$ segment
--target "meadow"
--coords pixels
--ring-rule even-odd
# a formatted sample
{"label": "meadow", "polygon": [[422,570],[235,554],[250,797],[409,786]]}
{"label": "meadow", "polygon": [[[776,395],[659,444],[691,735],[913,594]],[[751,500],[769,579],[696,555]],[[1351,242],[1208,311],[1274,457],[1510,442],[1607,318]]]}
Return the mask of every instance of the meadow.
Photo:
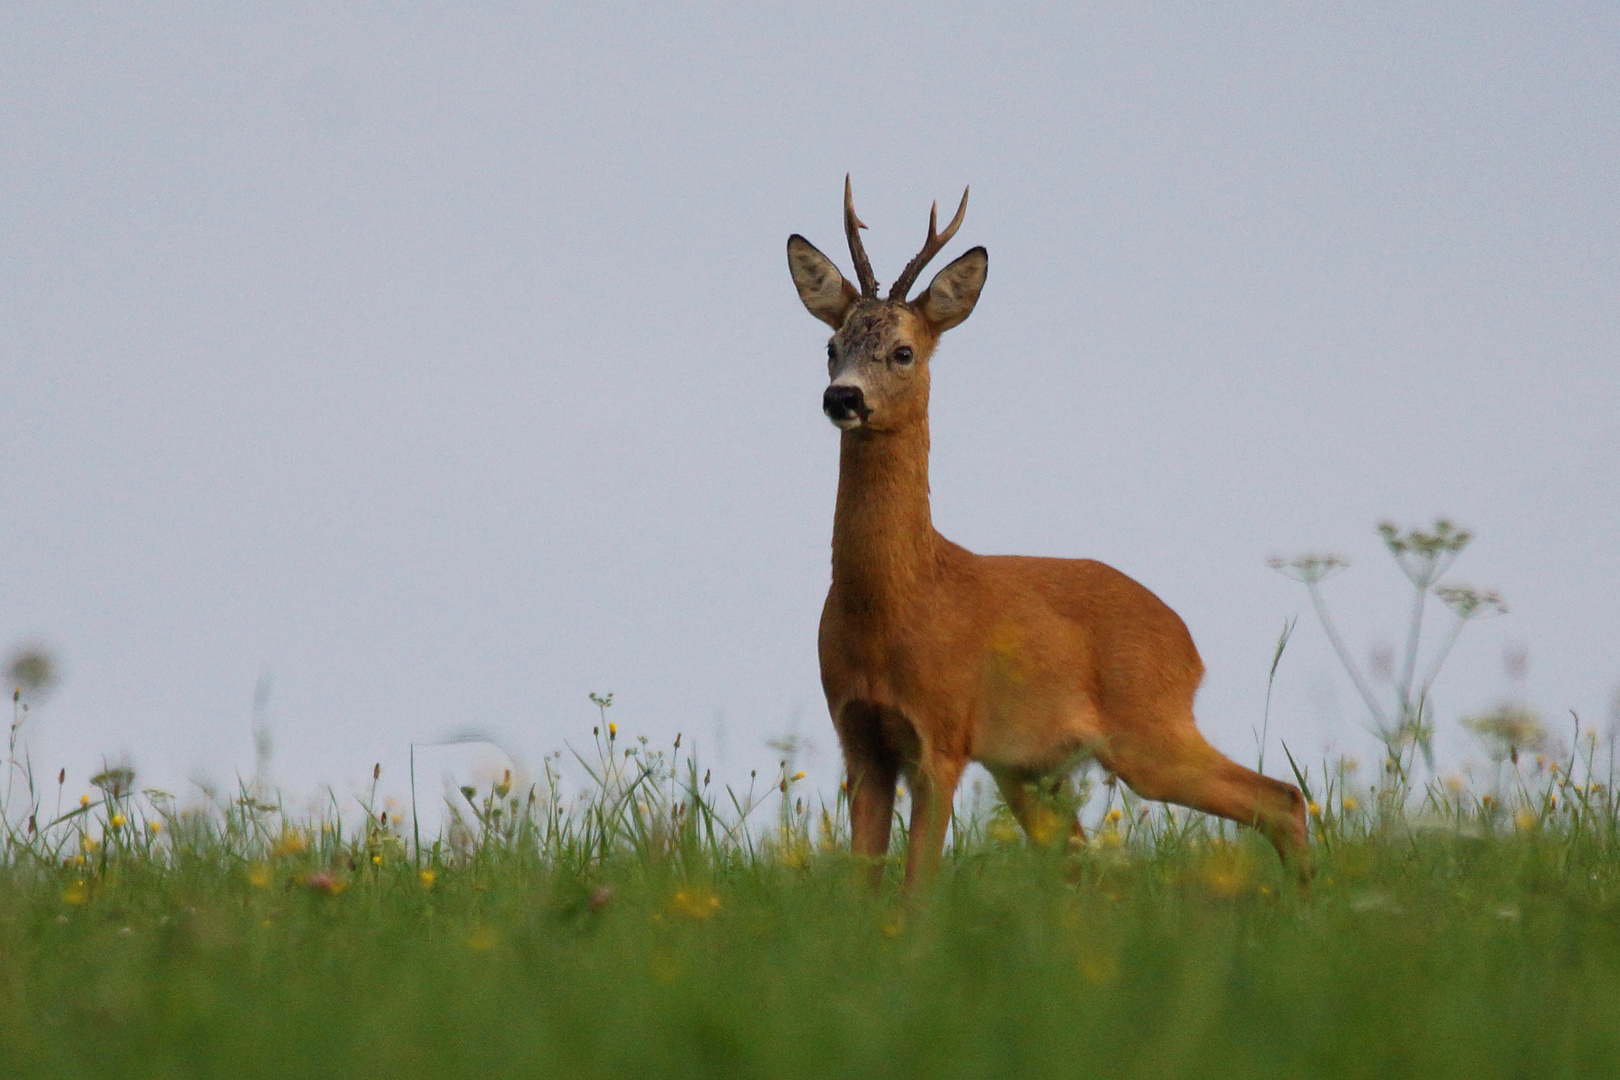
{"label": "meadow", "polygon": [[[762,1076],[1432,1077],[1613,1076],[1620,1057],[1620,834],[1609,749],[1587,736],[1564,758],[1504,760],[1489,794],[1414,780],[1395,763],[1368,777],[1346,760],[1296,770],[1311,794],[1315,879],[1301,889],[1258,838],[1193,814],[1135,800],[1122,785],[1081,787],[1089,842],[1054,848],[1030,844],[993,802],[965,798],[938,884],[907,900],[893,871],[876,894],[854,880],[840,796],[824,803],[787,770],[737,792],[677,748],[658,750],[606,727],[566,781],[558,758],[522,790],[508,777],[462,790],[458,814],[438,836],[362,797],[356,810],[293,814],[253,785],[193,806],[139,786],[128,769],[108,769],[79,804],[9,824],[0,898],[0,1074],[32,1077],[379,1076]],[[41,811],[62,791],[30,790]]]}

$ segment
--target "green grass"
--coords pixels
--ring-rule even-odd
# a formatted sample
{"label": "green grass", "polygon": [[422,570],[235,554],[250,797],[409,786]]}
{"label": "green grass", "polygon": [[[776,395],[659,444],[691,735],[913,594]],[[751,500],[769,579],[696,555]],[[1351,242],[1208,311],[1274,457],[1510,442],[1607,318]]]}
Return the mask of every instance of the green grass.
{"label": "green grass", "polygon": [[641,751],[627,758],[605,740],[579,800],[475,792],[460,825],[416,852],[410,825],[368,811],[353,832],[335,819],[292,820],[249,793],[200,813],[115,789],[54,826],[14,831],[0,877],[0,1075],[33,1077],[414,1076],[1391,1077],[1613,1076],[1620,1058],[1620,849],[1610,790],[1555,777],[1521,787],[1510,811],[1454,792],[1369,793],[1367,807],[1318,790],[1317,877],[1307,892],[1292,886],[1267,847],[1188,815],[1150,811],[1107,788],[1094,843],[1078,853],[1035,850],[1006,837],[1003,820],[988,812],[962,824],[937,886],[906,902],[891,879],[877,895],[856,884],[837,807],[803,807],[784,774],[764,801],[705,787],[695,764]]}

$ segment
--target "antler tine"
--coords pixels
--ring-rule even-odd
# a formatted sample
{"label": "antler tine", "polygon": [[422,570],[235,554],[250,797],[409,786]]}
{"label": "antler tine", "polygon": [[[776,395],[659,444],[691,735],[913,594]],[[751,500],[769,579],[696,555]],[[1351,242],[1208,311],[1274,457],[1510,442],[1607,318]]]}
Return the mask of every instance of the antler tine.
{"label": "antler tine", "polygon": [[890,289],[889,300],[904,300],[920,272],[935,255],[951,240],[962,224],[968,199],[969,188],[965,188],[960,204],[953,218],[942,234],[937,231],[937,201],[931,206],[928,236],[922,249],[909,263]]}
{"label": "antler tine", "polygon": [[867,227],[856,215],[853,205],[850,177],[846,172],[846,184],[844,198],[844,223],[850,251],[863,296],[874,299],[877,295],[878,285],[857,230]]}

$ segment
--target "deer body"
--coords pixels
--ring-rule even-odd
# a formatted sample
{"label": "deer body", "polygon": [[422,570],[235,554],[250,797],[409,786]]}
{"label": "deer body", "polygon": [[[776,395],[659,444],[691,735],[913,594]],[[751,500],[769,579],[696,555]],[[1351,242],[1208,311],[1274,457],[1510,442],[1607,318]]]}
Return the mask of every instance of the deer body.
{"label": "deer body", "polygon": [[1299,789],[1238,766],[1207,744],[1194,725],[1192,703],[1204,669],[1182,619],[1147,589],[1118,571],[1093,560],[976,555],[945,539],[933,527],[929,503],[928,361],[941,334],[970,315],[986,276],[987,254],[977,247],[942,270],[914,302],[904,296],[916,274],[957,230],[967,201],[941,236],[931,215],[928,241],[885,300],[877,299],[846,182],[845,225],[861,286],[858,293],[825,256],[798,235],[788,241],[790,269],[806,308],[833,327],[824,410],[842,430],[831,583],[819,628],[822,683],[846,762],[854,852],[872,858],[886,853],[898,779],[906,779],[913,802],[905,885],[912,887],[937,867],[957,783],[969,760],[986,765],[1021,825],[1040,843],[1064,828],[1079,836],[1079,824],[1060,822],[1032,788],[1062,780],[1090,755],[1145,797],[1178,803],[1259,827],[1286,860],[1305,865],[1305,806]]}

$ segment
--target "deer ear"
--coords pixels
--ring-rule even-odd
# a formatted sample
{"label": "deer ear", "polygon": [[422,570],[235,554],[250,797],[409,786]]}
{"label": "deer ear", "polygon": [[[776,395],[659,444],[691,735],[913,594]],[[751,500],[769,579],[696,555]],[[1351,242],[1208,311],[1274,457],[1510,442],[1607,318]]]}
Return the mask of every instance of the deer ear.
{"label": "deer ear", "polygon": [[795,234],[786,242],[790,272],[801,300],[810,313],[836,330],[842,327],[846,315],[859,297],[858,290],[843,278],[833,262],[800,235]]}
{"label": "deer ear", "polygon": [[967,319],[976,305],[987,276],[988,258],[986,248],[979,246],[970,250],[939,271],[932,280],[916,307],[938,334],[951,329]]}

